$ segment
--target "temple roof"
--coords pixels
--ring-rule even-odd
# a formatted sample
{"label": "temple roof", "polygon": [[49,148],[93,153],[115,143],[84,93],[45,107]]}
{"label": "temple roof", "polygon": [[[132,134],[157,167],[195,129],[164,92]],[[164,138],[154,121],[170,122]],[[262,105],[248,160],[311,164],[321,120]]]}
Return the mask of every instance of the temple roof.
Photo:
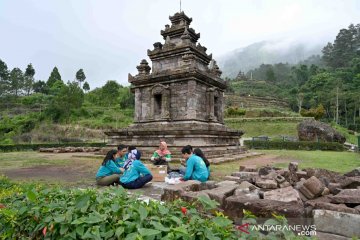
{"label": "temple roof", "polygon": [[188,27],[192,21],[192,18],[190,18],[183,12],[179,12],[181,13],[176,13],[168,18],[171,20],[171,26],[167,25],[165,25],[165,30],[161,30],[161,34],[163,37],[165,41],[168,35],[171,39],[176,38],[180,38],[181,36],[184,32],[185,28],[188,28],[188,32],[191,40],[192,42],[196,43],[197,41],[200,37],[200,33],[196,33],[194,29]]}

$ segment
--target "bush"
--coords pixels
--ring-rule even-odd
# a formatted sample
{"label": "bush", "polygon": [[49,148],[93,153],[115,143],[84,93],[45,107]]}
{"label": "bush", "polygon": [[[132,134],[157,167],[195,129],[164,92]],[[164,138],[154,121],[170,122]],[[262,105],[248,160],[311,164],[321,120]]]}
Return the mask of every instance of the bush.
{"label": "bush", "polygon": [[257,141],[249,140],[245,140],[244,143],[247,147],[251,148],[264,149],[277,149],[298,150],[319,150],[340,151],[344,151],[345,148],[342,144],[334,142],[312,142],[302,141],[296,142],[274,141],[263,141],[255,140]]}
{"label": "bush", "polygon": [[321,103],[317,108],[312,108],[308,110],[303,109],[302,108],[300,112],[301,116],[306,117],[314,117],[316,121],[317,120],[321,119],[324,115],[325,113],[325,109]]}
{"label": "bush", "polygon": [[109,188],[100,190],[94,189],[77,190],[77,189],[64,190],[57,188],[47,188],[43,186],[25,185],[19,185],[11,184],[8,180],[0,178],[0,239],[135,239],[239,239],[240,231],[236,230],[231,220],[220,214],[212,218],[208,215],[199,211],[190,203],[179,201],[163,204],[156,201],[145,202],[129,196],[122,187]]}
{"label": "bush", "polygon": [[104,143],[80,143],[78,142],[74,143],[68,142],[70,143],[56,143],[36,144],[6,144],[0,145],[0,151],[4,152],[19,151],[26,151],[31,150],[36,151],[40,149],[41,148],[63,147],[104,147],[107,145]]}
{"label": "bush", "polygon": [[226,109],[225,113],[225,117],[234,117],[241,116],[245,115],[246,111],[245,109],[240,109],[236,107],[230,107]]}

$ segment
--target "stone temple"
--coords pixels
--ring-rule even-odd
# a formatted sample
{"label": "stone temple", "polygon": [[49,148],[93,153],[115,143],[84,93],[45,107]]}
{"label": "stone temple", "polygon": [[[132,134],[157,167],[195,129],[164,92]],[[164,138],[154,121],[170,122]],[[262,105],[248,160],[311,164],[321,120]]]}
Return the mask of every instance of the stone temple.
{"label": "stone temple", "polygon": [[133,76],[129,73],[128,80],[135,95],[135,104],[134,123],[127,128],[106,132],[109,139],[108,146],[114,146],[120,143],[137,146],[142,149],[154,150],[162,139],[166,141],[169,147],[178,149],[188,144],[207,150],[227,150],[239,148],[239,140],[243,132],[229,129],[224,125],[224,92],[226,88],[226,82],[220,78],[221,72],[211,54],[207,54],[207,48],[197,42],[201,35],[189,26],[193,20],[182,12],[169,17],[172,25],[165,25],[165,29],[160,31],[165,43],[155,42],[153,50],[148,50],[147,54],[151,61],[151,68],[144,58],[137,68],[138,74]]}

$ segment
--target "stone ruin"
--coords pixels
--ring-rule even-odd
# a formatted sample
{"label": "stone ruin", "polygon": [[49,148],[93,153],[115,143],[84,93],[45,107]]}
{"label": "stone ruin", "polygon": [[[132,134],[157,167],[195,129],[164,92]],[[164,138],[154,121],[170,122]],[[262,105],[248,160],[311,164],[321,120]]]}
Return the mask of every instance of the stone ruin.
{"label": "stone ruin", "polygon": [[219,182],[210,181],[203,183],[196,181],[189,181],[165,187],[161,199],[165,201],[172,201],[179,198],[189,202],[195,201],[200,196],[206,196],[218,202],[220,210],[237,224],[241,224],[241,219],[243,215],[243,209],[249,210],[258,217],[271,218],[273,213],[284,215],[290,220],[294,220],[298,224],[316,224],[316,236],[320,239],[347,239],[355,236],[360,237],[360,167],[343,175],[324,169],[307,169],[299,170],[297,162],[292,162],[287,169],[276,168],[269,166],[265,166],[258,169],[254,165],[240,166],[239,171],[225,177],[225,181]]}
{"label": "stone ruin", "polygon": [[129,73],[128,80],[131,85],[131,89],[135,94],[135,104],[134,123],[127,128],[105,132],[109,139],[108,146],[115,146],[119,143],[138,146],[143,151],[152,151],[159,146],[159,139],[164,139],[170,148],[179,151],[180,147],[190,144],[195,147],[200,147],[210,156],[214,152],[218,153],[241,152],[239,140],[243,133],[242,131],[228,129],[224,124],[224,92],[227,86],[225,81],[221,79],[221,72],[215,60],[212,59],[212,54],[207,54],[207,48],[197,42],[201,35],[189,26],[192,21],[183,11],[169,17],[172,25],[165,25],[165,29],[160,31],[165,43],[155,42],[153,50],[148,50],[147,54],[151,61],[151,68],[144,58],[137,67],[138,74],[133,76]]}
{"label": "stone ruin", "polygon": [[346,140],[346,138],[339,132],[334,129],[328,124],[317,121],[313,119],[308,119],[310,120],[305,120],[300,123],[297,127],[298,135],[300,141],[317,141],[334,142],[338,142],[342,144],[344,144]]}

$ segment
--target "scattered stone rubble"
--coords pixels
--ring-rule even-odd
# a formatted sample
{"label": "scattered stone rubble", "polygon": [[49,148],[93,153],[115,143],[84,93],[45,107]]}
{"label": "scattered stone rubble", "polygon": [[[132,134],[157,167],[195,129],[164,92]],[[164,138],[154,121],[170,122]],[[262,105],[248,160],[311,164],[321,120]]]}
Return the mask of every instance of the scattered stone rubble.
{"label": "scattered stone rubble", "polygon": [[55,148],[41,148],[40,147],[39,152],[54,153],[62,153],[85,152],[98,152],[102,149],[99,147],[59,147]]}
{"label": "scattered stone rubble", "polygon": [[323,235],[336,239],[345,239],[360,235],[360,189],[360,167],[344,175],[328,170],[311,168],[299,170],[297,162],[291,162],[286,170],[267,166],[257,169],[254,165],[240,166],[239,171],[225,177],[225,181],[219,182],[210,181],[203,183],[196,181],[189,181],[165,187],[161,200],[172,201],[179,198],[189,202],[194,201],[200,196],[206,196],[219,202],[219,208],[236,223],[240,223],[243,213],[243,209],[249,210],[259,217],[272,217],[272,213],[284,215],[288,218],[295,218],[309,225],[309,218],[316,227],[316,231]]}

